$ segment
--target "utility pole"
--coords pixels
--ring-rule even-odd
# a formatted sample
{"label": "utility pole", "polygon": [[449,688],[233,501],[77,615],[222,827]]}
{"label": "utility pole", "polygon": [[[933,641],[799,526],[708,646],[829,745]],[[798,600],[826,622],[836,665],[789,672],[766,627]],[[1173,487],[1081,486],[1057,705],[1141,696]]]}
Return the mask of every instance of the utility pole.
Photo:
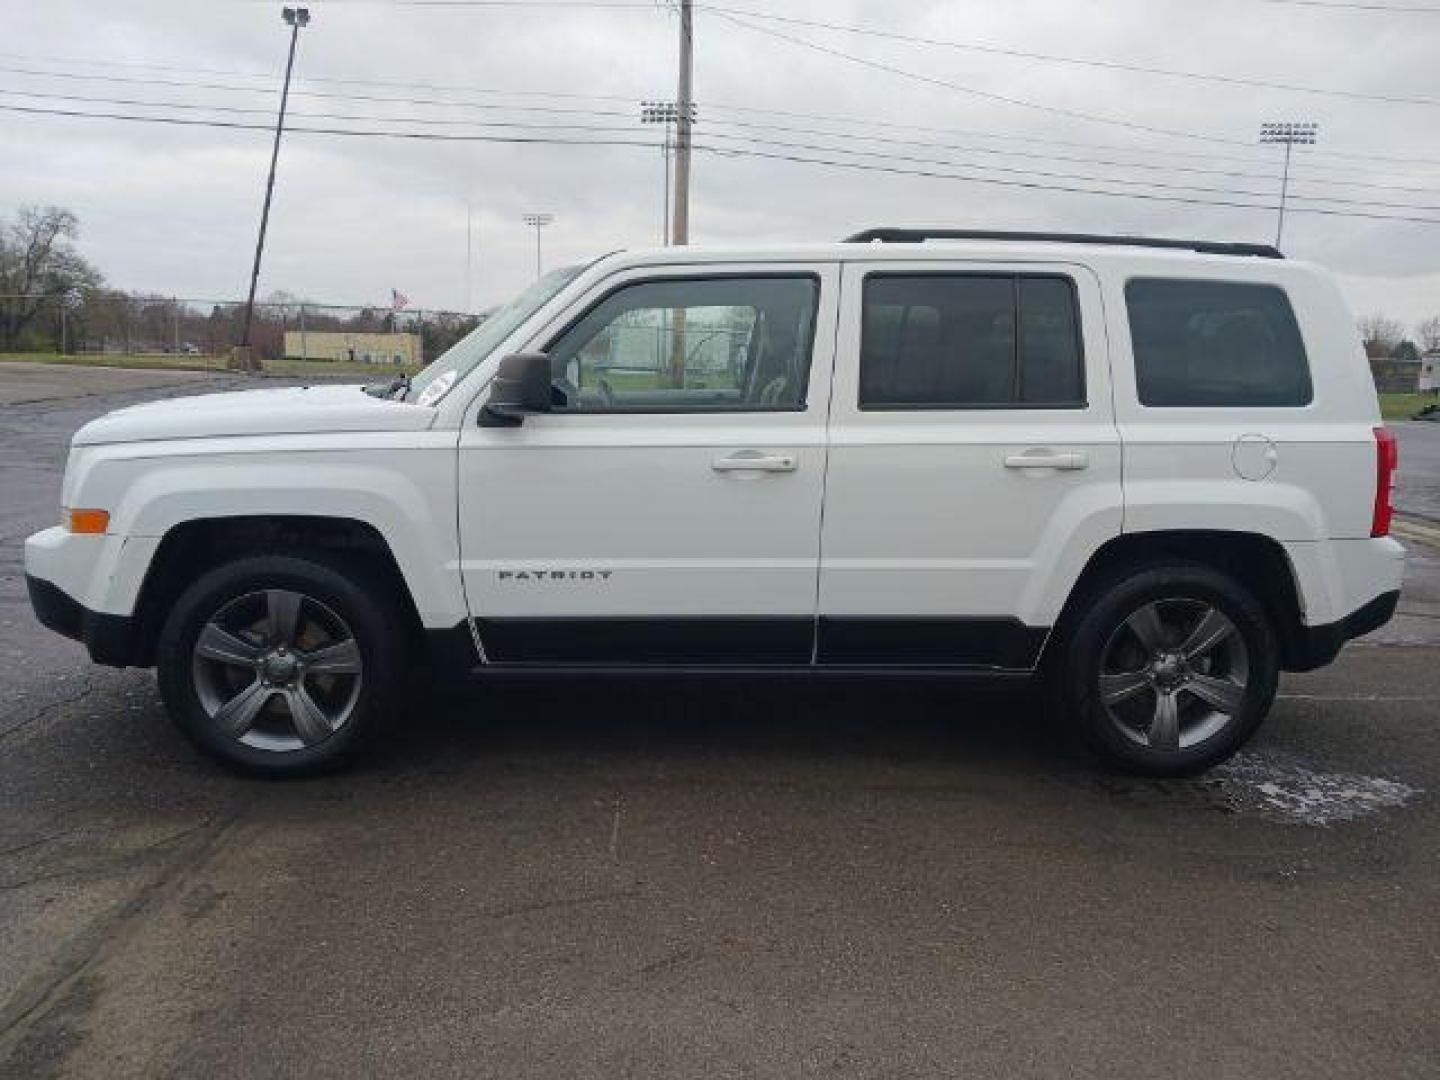
{"label": "utility pole", "polygon": [[535,243],[536,275],[537,279],[542,275],[541,233],[542,229],[552,223],[555,215],[547,212],[525,213],[521,218],[525,225],[535,228]]}
{"label": "utility pole", "polygon": [[1285,208],[1288,192],[1288,178],[1293,145],[1314,145],[1319,125],[1314,122],[1268,122],[1261,125],[1259,142],[1263,144],[1283,144],[1285,148],[1275,244],[1276,248],[1280,247],[1283,230]]}
{"label": "utility pole", "polygon": [[473,216],[471,203],[467,199],[466,210],[466,264],[465,287],[465,311],[473,314],[472,267],[472,220]]}
{"label": "utility pole", "polygon": [[276,169],[299,30],[309,24],[310,14],[307,7],[283,7],[282,14],[283,21],[292,29],[281,99],[275,132],[260,226],[245,312],[240,344],[241,352],[240,358],[248,371],[259,368],[250,355],[250,336],[253,319],[254,302],[273,193]]}
{"label": "utility pole", "polygon": [[671,239],[675,245],[683,246],[689,243],[689,200],[693,112],[692,68],[693,64],[693,0],[680,0],[679,72],[676,104],[675,175],[674,218]]}

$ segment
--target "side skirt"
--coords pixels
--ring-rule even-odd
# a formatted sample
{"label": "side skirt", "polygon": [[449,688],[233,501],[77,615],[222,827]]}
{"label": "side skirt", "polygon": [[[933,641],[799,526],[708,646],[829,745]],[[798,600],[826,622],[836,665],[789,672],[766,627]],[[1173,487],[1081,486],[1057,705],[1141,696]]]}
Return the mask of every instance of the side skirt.
{"label": "side skirt", "polygon": [[[906,675],[987,682],[1022,682],[1031,679],[1049,629],[1029,627],[1010,619],[895,619],[809,618],[591,619],[507,618],[475,621],[486,652],[482,661],[466,624],[427,633],[435,666],[487,675],[532,674],[701,676],[706,675],[823,674],[845,677]],[[817,633],[819,647],[815,662],[810,658]]]}

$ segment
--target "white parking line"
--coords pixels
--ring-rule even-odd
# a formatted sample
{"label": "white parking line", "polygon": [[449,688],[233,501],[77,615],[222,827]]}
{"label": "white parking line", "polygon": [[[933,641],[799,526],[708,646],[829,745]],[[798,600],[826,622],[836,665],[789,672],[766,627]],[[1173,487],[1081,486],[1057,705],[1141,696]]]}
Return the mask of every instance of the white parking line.
{"label": "white parking line", "polygon": [[1418,522],[1411,519],[1397,519],[1392,522],[1392,530],[1399,538],[1440,548],[1440,528]]}

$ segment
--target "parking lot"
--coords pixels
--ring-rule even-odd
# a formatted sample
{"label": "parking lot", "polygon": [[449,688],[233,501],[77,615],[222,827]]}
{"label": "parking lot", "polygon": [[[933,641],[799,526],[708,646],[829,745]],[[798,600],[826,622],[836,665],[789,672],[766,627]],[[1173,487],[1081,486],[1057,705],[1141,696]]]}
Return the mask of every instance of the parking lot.
{"label": "parking lot", "polygon": [[[1071,756],[1027,695],[966,695],[944,684],[789,679],[518,682],[483,687],[406,724],[378,762],[350,775],[282,784],[227,775],[184,743],[164,718],[150,672],[91,667],[81,647],[42,630],[30,617],[21,574],[21,541],[56,518],[66,442],[77,425],[120,404],[248,383],[234,376],[66,371],[45,376],[0,368],[0,1076],[315,1075],[516,1077],[943,1076],[1421,1077],[1440,1071],[1440,549],[1414,543],[1399,618],[1322,672],[1286,678],[1272,720],[1234,764],[1198,780],[1162,782],[1115,777]],[[1440,522],[1440,425],[1402,424],[1401,509]]]}

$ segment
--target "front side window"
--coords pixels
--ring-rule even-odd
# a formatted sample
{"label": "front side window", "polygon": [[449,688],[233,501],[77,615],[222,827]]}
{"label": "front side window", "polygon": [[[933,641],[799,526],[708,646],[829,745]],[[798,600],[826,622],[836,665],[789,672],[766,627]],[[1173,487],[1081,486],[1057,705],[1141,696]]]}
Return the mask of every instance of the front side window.
{"label": "front side window", "polygon": [[1305,349],[1291,305],[1283,289],[1271,285],[1174,279],[1134,279],[1127,283],[1126,294],[1139,399],[1142,405],[1156,407],[1301,407],[1312,401],[1312,386]]}
{"label": "front side window", "polygon": [[1049,275],[914,274],[874,274],[866,277],[863,291],[859,402],[862,409],[927,409],[1078,407],[1084,406],[1083,358],[1075,289],[1069,278]]}
{"label": "front side window", "polygon": [[807,276],[726,277],[642,281],[614,290],[565,331],[548,348],[560,412],[660,412],[804,410],[819,289],[818,279]]}

